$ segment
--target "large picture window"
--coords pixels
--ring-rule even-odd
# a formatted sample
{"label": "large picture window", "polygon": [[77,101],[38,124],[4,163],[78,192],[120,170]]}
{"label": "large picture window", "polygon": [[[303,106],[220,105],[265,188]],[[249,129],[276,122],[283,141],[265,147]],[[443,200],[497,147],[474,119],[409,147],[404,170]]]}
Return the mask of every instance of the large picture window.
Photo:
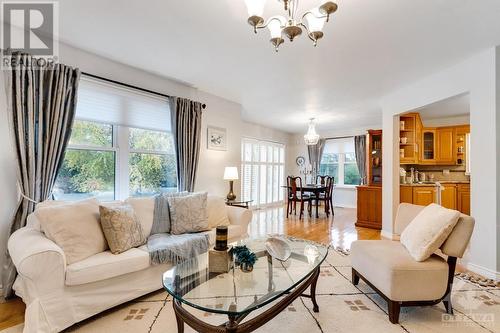
{"label": "large picture window", "polygon": [[173,139],[170,130],[170,113],[167,99],[93,79],[83,78],[80,84],[76,116],[68,148],[54,188],[54,197],[58,200],[76,200],[88,197],[96,197],[103,201],[126,198],[130,196],[143,196],[177,189],[176,163]]}
{"label": "large picture window", "polygon": [[356,161],[354,150],[354,138],[346,138],[344,139],[331,139],[326,141],[320,165],[320,174],[332,176],[336,185],[360,185],[360,177]]}
{"label": "large picture window", "polygon": [[284,190],[283,186],[285,181],[285,146],[282,144],[245,138],[242,141],[242,146],[241,150],[242,154],[241,176],[241,191],[243,200],[253,200],[252,205],[260,207],[284,202]]}

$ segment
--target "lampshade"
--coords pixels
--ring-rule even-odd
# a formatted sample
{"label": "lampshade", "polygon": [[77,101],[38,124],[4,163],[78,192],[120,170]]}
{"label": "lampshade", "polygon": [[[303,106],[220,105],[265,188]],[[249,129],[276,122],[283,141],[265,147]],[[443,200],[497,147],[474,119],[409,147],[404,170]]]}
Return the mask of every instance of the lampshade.
{"label": "lampshade", "polygon": [[308,145],[316,145],[318,142],[320,137],[317,133],[315,129],[314,119],[313,117],[310,121],[308,131],[304,136],[304,140],[307,146]]}
{"label": "lampshade", "polygon": [[312,32],[322,32],[324,26],[326,21],[326,17],[319,18],[317,17],[324,16],[320,13],[318,8],[314,8],[311,12],[305,16],[305,18],[307,22],[309,31]]}
{"label": "lampshade", "polygon": [[245,0],[245,3],[247,7],[248,15],[250,17],[255,16],[262,17],[266,0]]}
{"label": "lampshade", "polygon": [[284,17],[278,16],[274,16],[276,17],[272,17],[269,21],[268,28],[270,32],[271,36],[271,38],[281,38],[282,34],[282,28],[285,24],[286,20]]}
{"label": "lampshade", "polygon": [[239,179],[238,175],[238,171],[237,167],[225,167],[224,176],[224,180],[237,180]]}

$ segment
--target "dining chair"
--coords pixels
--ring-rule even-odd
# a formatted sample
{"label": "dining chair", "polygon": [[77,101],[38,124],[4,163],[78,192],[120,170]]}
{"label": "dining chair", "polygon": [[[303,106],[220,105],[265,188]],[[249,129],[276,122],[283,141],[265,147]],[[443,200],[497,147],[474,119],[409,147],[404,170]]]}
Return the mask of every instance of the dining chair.
{"label": "dining chair", "polygon": [[288,193],[287,200],[288,198],[287,207],[287,218],[289,217],[289,213],[292,213],[292,207],[295,215],[296,214],[297,202],[300,202],[299,218],[302,218],[304,211],[304,203],[307,202],[309,203],[308,208],[309,216],[311,216],[311,195],[304,193],[301,177],[297,177],[287,176],[287,185]]}
{"label": "dining chair", "polygon": [[322,186],[326,185],[327,178],[330,176],[327,175],[317,175],[316,178],[316,184],[322,185]]}
{"label": "dining chair", "polygon": [[324,202],[326,216],[329,217],[330,211],[331,210],[332,215],[334,215],[333,202],[333,193],[334,181],[334,177],[327,176],[323,176],[325,177],[325,183],[319,183],[322,185],[326,186],[326,190],[324,193],[320,193],[319,196],[318,200]]}

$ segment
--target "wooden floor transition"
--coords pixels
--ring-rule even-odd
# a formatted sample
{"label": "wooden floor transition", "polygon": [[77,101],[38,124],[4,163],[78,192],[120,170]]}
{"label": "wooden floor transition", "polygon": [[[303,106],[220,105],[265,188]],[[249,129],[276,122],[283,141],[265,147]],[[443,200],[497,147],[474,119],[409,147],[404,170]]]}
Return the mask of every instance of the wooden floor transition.
{"label": "wooden floor transition", "polygon": [[[298,216],[292,215],[286,219],[286,208],[279,207],[259,210],[254,210],[254,217],[249,227],[249,233],[252,237],[265,236],[269,234],[284,234],[292,236],[311,240],[325,244],[330,244],[336,248],[349,249],[353,241],[360,239],[381,239],[380,231],[363,228],[356,228],[354,225],[356,218],[356,210],[347,208],[336,208],[334,217],[327,218],[322,211],[319,218],[310,218],[307,216],[301,220]],[[24,321],[24,315],[25,305],[19,298],[15,298],[2,303],[0,301],[0,330],[20,324]]]}

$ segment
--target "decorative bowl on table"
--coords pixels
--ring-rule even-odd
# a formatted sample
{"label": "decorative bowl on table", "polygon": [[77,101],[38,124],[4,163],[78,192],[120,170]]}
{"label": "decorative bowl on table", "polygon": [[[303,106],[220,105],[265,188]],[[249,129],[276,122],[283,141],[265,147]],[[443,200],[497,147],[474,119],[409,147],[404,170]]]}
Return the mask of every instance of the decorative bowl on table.
{"label": "decorative bowl on table", "polygon": [[291,250],[289,245],[287,242],[280,238],[276,237],[271,237],[266,240],[265,245],[266,250],[270,256],[280,261],[285,261],[289,258],[291,254]]}

